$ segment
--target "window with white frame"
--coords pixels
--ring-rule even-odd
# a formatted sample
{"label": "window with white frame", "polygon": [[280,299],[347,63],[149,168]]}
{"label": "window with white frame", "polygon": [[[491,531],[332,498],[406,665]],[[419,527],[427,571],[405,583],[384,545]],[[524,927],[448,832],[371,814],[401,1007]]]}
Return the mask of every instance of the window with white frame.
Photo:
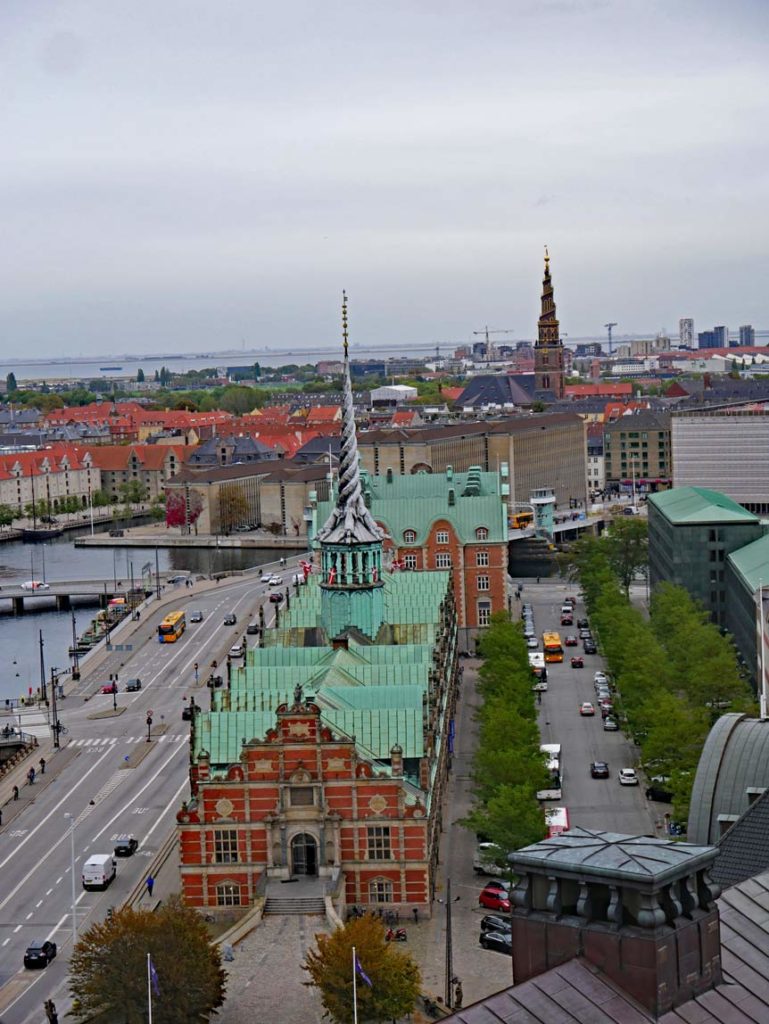
{"label": "window with white frame", "polygon": [[439,544],[445,545],[449,543],[449,532],[445,530],[438,530],[436,533],[436,542]]}
{"label": "window with white frame", "polygon": [[487,540],[489,532],[487,528],[483,527],[478,527],[475,532],[476,539],[480,541]]}
{"label": "window with white frame", "polygon": [[477,578],[477,587],[479,591],[489,591],[489,575],[479,575]]}
{"label": "window with white frame", "polygon": [[478,618],[478,627],[485,627],[489,625],[491,613],[491,603],[488,601],[479,601],[477,606]]}
{"label": "window with white frame", "polygon": [[436,569],[450,569],[452,564],[451,559],[451,553],[438,553],[436,556]]}
{"label": "window with white frame", "polygon": [[404,542],[410,544],[415,543],[417,535],[415,530],[411,529],[408,529],[403,532],[403,536]]}
{"label": "window with white frame", "polygon": [[476,567],[489,567],[489,555],[488,551],[476,551]]}
{"label": "window with white frame", "polygon": [[369,826],[367,830],[368,856],[368,860],[388,860],[392,859],[390,828],[389,826]]}
{"label": "window with white frame", "polygon": [[214,858],[216,863],[234,863],[238,861],[238,835],[236,829],[220,829],[215,831],[214,836]]}
{"label": "window with white frame", "polygon": [[417,566],[417,556],[413,554],[406,554],[403,558],[404,568],[410,570],[416,570]]}
{"label": "window with white frame", "polygon": [[241,905],[240,887],[237,883],[224,882],[217,885],[216,890],[216,901],[218,906],[237,906]]}
{"label": "window with white frame", "polygon": [[384,878],[377,878],[369,881],[369,903],[391,903],[393,900],[393,888],[392,881]]}

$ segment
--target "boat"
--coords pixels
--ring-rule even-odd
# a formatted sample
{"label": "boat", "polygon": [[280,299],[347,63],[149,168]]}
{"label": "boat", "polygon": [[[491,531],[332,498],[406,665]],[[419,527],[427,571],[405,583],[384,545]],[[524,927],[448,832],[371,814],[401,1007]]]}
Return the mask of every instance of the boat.
{"label": "boat", "polygon": [[104,367],[99,367],[100,372],[117,371],[122,371],[124,367],[120,366],[108,366]]}
{"label": "boat", "polygon": [[21,530],[23,542],[43,542],[63,535],[63,529],[56,527],[51,527],[47,528],[27,529]]}

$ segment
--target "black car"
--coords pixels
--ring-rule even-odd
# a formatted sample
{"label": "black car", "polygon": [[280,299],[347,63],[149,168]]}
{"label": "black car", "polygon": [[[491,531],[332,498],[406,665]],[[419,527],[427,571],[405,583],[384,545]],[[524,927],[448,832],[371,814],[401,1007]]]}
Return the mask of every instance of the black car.
{"label": "black car", "polygon": [[126,692],[138,692],[142,686],[140,678],[134,678],[128,680],[125,688]]}
{"label": "black car", "polygon": [[483,948],[497,951],[507,955],[512,956],[512,936],[511,932],[502,932],[489,931],[481,933],[479,942]]}
{"label": "black car", "polygon": [[512,925],[510,919],[505,918],[495,915],[486,915],[481,919],[480,926],[482,932],[492,931],[497,932],[502,932],[511,931]]}
{"label": "black car", "polygon": [[229,613],[224,617],[223,624],[228,626],[237,624],[237,616],[233,613]]}
{"label": "black car", "polygon": [[580,629],[589,628],[589,622],[587,618],[581,618],[577,620],[577,627]]}
{"label": "black car", "polygon": [[597,648],[595,643],[593,639],[585,639],[583,643],[583,649],[585,654],[597,654]]}
{"label": "black car", "polygon": [[673,798],[673,794],[658,785],[653,785],[645,790],[646,798],[657,802],[672,803]]}
{"label": "black car", "polygon": [[260,629],[258,623],[251,622],[253,623],[249,623],[246,629],[246,635],[259,635]]}
{"label": "black car", "polygon": [[33,941],[27,948],[24,955],[23,963],[26,968],[43,968],[47,967],[51,960],[55,958],[57,951],[56,943],[47,940],[45,941]]}
{"label": "black car", "polygon": [[603,761],[593,761],[590,766],[590,773],[592,778],[609,778],[609,766],[607,762]]}
{"label": "black car", "polygon": [[132,857],[138,848],[138,841],[133,837],[127,837],[118,840],[115,844],[114,849],[114,853],[116,857]]}

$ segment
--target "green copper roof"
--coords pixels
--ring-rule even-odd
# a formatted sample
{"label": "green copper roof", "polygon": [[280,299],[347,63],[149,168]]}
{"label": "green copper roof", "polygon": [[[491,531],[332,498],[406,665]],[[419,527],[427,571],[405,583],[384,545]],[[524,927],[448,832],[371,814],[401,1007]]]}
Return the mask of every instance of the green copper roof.
{"label": "green copper roof", "polygon": [[275,727],[275,714],[272,710],[264,712],[259,711],[243,712],[214,712],[202,713],[196,716],[193,759],[202,751],[208,751],[212,765],[227,765],[239,762],[243,742],[255,738],[263,738],[268,730]]}
{"label": "green copper roof", "polygon": [[746,583],[751,591],[756,591],[762,585],[769,585],[769,536],[764,536],[727,555],[727,559]]}
{"label": "green copper roof", "polygon": [[650,495],[648,501],[668,519],[675,524],[742,523],[758,523],[760,519],[723,493],[699,487],[680,487]]}
{"label": "green copper roof", "polygon": [[[474,541],[479,527],[488,529],[488,541],[492,543],[508,540],[506,487],[497,473],[481,471],[478,467],[472,467],[466,472],[422,473],[406,476],[363,476],[364,493],[373,517],[382,523],[396,544],[402,545],[404,530],[415,530],[417,544],[423,544],[436,520],[449,520],[463,543]],[[335,503],[327,501],[318,503],[317,522],[324,522]]]}

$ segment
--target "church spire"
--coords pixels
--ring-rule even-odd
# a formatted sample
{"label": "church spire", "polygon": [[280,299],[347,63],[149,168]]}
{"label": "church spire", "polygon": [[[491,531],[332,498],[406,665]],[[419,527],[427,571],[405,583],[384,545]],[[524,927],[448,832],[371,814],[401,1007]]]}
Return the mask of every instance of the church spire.
{"label": "church spire", "polygon": [[541,300],[541,312],[538,322],[538,336],[535,348],[535,390],[549,392],[561,399],[564,395],[563,372],[564,356],[559,330],[559,321],[556,314],[556,307],[550,269],[550,257],[547,246],[545,247],[544,272]]}
{"label": "church spire", "polygon": [[343,291],[342,314],[342,330],[344,358],[341,449],[339,471],[339,488],[336,504],[324,526],[318,532],[317,538],[321,543],[342,544],[368,544],[381,541],[384,535],[366,506],[362,495],[352,390],[349,365],[347,297]]}

